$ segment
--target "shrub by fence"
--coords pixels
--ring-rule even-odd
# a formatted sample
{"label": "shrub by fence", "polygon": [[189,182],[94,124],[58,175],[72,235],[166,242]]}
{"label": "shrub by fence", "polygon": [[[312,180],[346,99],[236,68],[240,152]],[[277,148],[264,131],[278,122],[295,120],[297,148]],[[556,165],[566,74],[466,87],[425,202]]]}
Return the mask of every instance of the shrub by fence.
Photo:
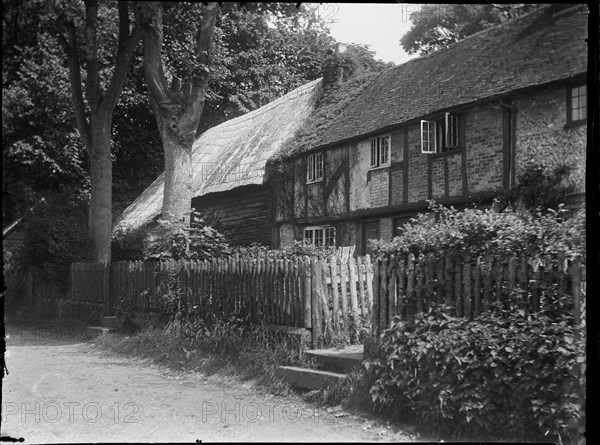
{"label": "shrub by fence", "polygon": [[522,308],[527,311],[536,311],[545,303],[541,297],[543,290],[553,286],[572,297],[572,311],[575,324],[579,324],[581,317],[581,305],[585,294],[586,268],[578,258],[569,261],[564,255],[552,255],[529,258],[512,254],[505,257],[476,257],[426,254],[418,257],[411,253],[403,256],[390,255],[374,262],[374,275],[373,334],[377,335],[390,326],[394,316],[399,316],[401,320],[412,320],[416,313],[424,312],[431,303],[442,303],[452,308],[452,315],[471,319],[488,310],[493,302],[505,304],[510,297],[519,294]]}
{"label": "shrub by fence", "polygon": [[359,335],[352,335],[351,330],[359,324],[365,329],[370,329],[371,311],[373,301],[372,266],[369,257],[344,259],[333,257],[326,259],[308,256],[288,258],[263,257],[259,258],[237,256],[209,261],[123,261],[111,263],[110,272],[110,284],[108,288],[101,284],[108,277],[109,268],[100,264],[88,263],[74,263],[71,268],[70,298],[79,301],[104,302],[105,311],[112,311],[115,301],[121,300],[132,301],[139,311],[161,310],[159,300],[160,288],[168,283],[170,277],[174,277],[182,295],[200,316],[237,314],[241,316],[249,316],[252,321],[311,329],[314,345],[341,337],[356,341],[362,340]]}

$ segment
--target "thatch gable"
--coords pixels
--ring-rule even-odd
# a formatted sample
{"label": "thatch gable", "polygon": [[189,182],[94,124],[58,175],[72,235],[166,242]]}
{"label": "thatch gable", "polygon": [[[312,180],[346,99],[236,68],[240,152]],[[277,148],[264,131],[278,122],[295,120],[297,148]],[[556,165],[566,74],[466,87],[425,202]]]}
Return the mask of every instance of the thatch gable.
{"label": "thatch gable", "polygon": [[[265,165],[268,159],[279,150],[283,143],[292,138],[298,129],[313,110],[321,89],[321,78],[300,87],[278,99],[256,110],[207,130],[194,142],[192,158],[194,175],[193,182],[193,196],[198,197],[209,193],[227,191],[243,186],[263,184],[265,177]],[[150,221],[161,212],[164,187],[164,172],[123,212],[114,228],[138,227]]]}

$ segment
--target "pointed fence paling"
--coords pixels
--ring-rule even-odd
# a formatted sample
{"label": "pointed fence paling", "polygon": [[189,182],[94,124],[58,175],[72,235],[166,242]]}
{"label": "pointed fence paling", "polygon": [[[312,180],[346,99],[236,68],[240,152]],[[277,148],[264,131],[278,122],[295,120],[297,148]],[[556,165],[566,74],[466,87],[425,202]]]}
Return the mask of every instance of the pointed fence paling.
{"label": "pointed fence paling", "polygon": [[466,255],[458,257],[449,255],[437,256],[431,254],[417,255],[411,254],[398,256],[391,255],[375,261],[373,265],[373,287],[374,292],[372,334],[376,336],[390,326],[394,317],[409,321],[418,313],[423,312],[433,303],[444,304],[452,315],[472,319],[485,311],[490,310],[494,301],[508,308],[509,297],[519,302],[519,308],[528,311],[537,311],[547,302],[541,301],[544,290],[554,285],[560,292],[569,295],[572,300],[572,312],[574,323],[579,326],[581,319],[581,306],[585,298],[586,268],[579,257],[569,261],[564,254],[530,257],[511,254],[504,257],[473,257]]}
{"label": "pointed fence paling", "polygon": [[[71,299],[82,301],[93,301],[116,307],[123,304],[133,305],[138,311],[164,311],[165,298],[159,299],[160,295],[179,293],[195,313],[206,317],[212,315],[249,317],[253,322],[307,328],[312,330],[313,343],[318,343],[325,337],[348,335],[349,326],[361,318],[370,325],[373,302],[373,268],[369,255],[357,258],[321,257],[300,257],[280,258],[269,256],[259,258],[238,256],[200,261],[114,261],[110,268],[93,263],[75,263],[71,265],[70,276]],[[99,280],[102,273],[105,278],[110,271],[110,286],[104,292]]]}

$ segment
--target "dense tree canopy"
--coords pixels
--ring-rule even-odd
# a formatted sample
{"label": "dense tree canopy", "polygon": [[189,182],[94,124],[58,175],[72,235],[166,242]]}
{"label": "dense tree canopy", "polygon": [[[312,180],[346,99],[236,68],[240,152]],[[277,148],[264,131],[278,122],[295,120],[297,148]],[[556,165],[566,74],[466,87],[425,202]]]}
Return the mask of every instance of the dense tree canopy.
{"label": "dense tree canopy", "polygon": [[[69,1],[64,4],[26,0],[3,3],[3,216],[6,224],[20,216],[40,198],[68,186],[89,191],[89,158],[77,132],[69,86],[69,72],[62,49],[58,43],[55,23],[58,15],[81,11],[82,3]],[[257,108],[309,81],[321,77],[321,64],[336,43],[312,8],[280,3],[223,3],[215,31],[211,72],[204,113],[199,126],[201,131]],[[113,212],[115,217],[164,169],[164,163],[160,138],[151,108],[143,72],[141,48],[137,51],[114,114],[112,132],[113,186]],[[166,55],[168,64],[181,74],[189,60],[187,40],[192,33],[183,32],[201,17],[201,3],[167,3],[164,13]],[[114,55],[110,50],[117,40],[116,9],[113,2],[106,2],[99,12],[102,21],[99,51],[101,79],[109,72]],[[365,52],[365,60],[373,60],[371,53]]]}
{"label": "dense tree canopy", "polygon": [[477,32],[529,11],[540,5],[508,4],[423,4],[419,10],[410,15],[410,19],[413,25],[411,29],[403,36],[400,42],[404,50],[410,54],[414,54],[418,52],[423,55],[447,46]]}

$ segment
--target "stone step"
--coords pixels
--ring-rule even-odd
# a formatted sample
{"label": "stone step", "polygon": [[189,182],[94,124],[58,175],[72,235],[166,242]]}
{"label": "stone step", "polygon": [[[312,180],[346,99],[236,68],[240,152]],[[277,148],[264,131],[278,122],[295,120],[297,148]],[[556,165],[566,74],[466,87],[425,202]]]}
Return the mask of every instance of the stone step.
{"label": "stone step", "polygon": [[95,338],[99,336],[109,334],[107,333],[112,333],[116,331],[117,330],[113,328],[103,327],[98,327],[88,326],[86,329],[86,336],[91,338]]}
{"label": "stone step", "polygon": [[277,376],[282,378],[291,385],[297,388],[307,389],[311,390],[320,389],[337,383],[345,378],[347,374],[341,374],[328,371],[309,369],[291,366],[279,366],[276,371]]}
{"label": "stone step", "polygon": [[101,322],[102,326],[105,327],[118,329],[118,320],[116,316],[103,316]]}
{"label": "stone step", "polygon": [[315,359],[318,364],[319,369],[342,373],[350,373],[354,368],[360,367],[363,359],[364,351],[363,345],[355,345],[338,350],[334,349],[328,349],[310,350],[305,352],[307,357]]}

